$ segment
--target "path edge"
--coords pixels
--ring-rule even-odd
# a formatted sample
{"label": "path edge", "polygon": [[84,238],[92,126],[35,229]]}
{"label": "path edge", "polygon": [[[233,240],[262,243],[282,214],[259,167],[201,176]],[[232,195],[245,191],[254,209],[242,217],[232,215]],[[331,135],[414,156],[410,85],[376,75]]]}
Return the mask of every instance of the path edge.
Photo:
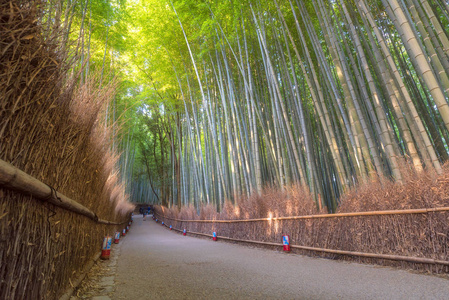
{"label": "path edge", "polygon": [[98,252],[85,266],[81,273],[72,284],[72,286],[58,299],[61,300],[69,300],[76,288],[77,288],[94,265],[96,261],[98,261],[101,255],[101,252]]}

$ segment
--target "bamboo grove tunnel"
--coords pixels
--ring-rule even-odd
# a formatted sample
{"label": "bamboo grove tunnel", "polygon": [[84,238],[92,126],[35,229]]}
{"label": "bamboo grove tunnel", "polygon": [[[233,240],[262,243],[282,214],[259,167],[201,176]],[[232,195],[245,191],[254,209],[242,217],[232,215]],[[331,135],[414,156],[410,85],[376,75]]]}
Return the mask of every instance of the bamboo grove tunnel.
{"label": "bamboo grove tunnel", "polygon": [[0,299],[446,299],[449,291],[449,163],[449,4],[443,0],[249,0],[229,1],[203,0],[0,0]]}

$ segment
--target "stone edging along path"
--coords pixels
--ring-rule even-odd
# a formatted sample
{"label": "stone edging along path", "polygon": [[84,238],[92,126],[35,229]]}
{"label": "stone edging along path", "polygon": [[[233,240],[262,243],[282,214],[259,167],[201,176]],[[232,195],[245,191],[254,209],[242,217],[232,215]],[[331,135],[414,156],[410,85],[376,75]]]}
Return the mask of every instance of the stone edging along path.
{"label": "stone edging along path", "polygon": [[70,300],[86,299],[99,300],[111,300],[110,296],[113,294],[115,286],[115,280],[117,269],[117,262],[120,255],[121,248],[121,244],[126,241],[126,237],[120,239],[120,244],[114,244],[111,250],[111,255],[109,260],[104,260],[98,259],[88,273],[85,278],[75,290],[74,294],[71,296]]}

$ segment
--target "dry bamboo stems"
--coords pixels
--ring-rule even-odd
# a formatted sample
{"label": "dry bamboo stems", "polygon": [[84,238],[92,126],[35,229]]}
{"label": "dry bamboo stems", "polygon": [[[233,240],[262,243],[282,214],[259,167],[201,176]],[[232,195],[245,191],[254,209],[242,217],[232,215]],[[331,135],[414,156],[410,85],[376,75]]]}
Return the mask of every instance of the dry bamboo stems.
{"label": "dry bamboo stems", "polygon": [[[115,170],[116,162],[120,157],[111,150],[112,140],[109,136],[110,128],[99,120],[104,120],[104,113],[98,110],[114,99],[115,91],[114,80],[98,89],[98,76],[94,73],[84,83],[70,71],[79,69],[75,63],[59,44],[63,38],[60,34],[68,32],[67,24],[51,26],[51,33],[46,33],[44,23],[47,18],[51,24],[53,19],[45,17],[48,1],[17,1],[7,0],[0,3],[0,44],[7,46],[1,49],[0,86],[0,158],[32,177],[25,176],[8,167],[0,176],[0,272],[6,280],[0,280],[0,299],[57,299],[78,276],[89,259],[95,255],[104,236],[112,234],[121,226],[101,219],[99,224],[96,215],[115,222],[125,221],[132,207],[126,204],[126,194]],[[32,196],[34,192],[41,197]]]}
{"label": "dry bamboo stems", "polygon": [[0,186],[18,191],[23,193],[32,195],[34,198],[49,202],[57,206],[87,217],[100,224],[115,225],[119,225],[127,223],[128,221],[121,223],[113,222],[101,219],[92,211],[86,207],[75,201],[56,191],[44,183],[29,175],[10,164],[0,159]]}
{"label": "dry bamboo stems", "polygon": [[[372,258],[393,260],[400,261],[405,261],[415,263],[434,264],[438,264],[442,265],[449,266],[449,261],[437,260],[429,258],[413,257],[396,255],[380,254],[351,251],[340,250],[321,248],[304,246],[296,245],[290,245],[291,249],[292,248],[303,250],[321,252],[337,254],[363,257]],[[259,241],[238,239],[227,237],[221,236],[217,236],[218,239],[220,239],[238,242],[247,243],[270,246],[282,247],[284,245],[281,243],[263,242]],[[187,231],[187,233],[209,237],[213,235],[196,232]],[[176,231],[182,232],[182,230],[175,228],[171,228]],[[167,224],[163,226],[168,227]]]}
{"label": "dry bamboo stems", "polygon": [[79,276],[77,277],[73,283],[73,287],[72,285],[59,299],[60,300],[69,300],[73,294],[75,290],[80,284],[84,279],[95,263],[100,258],[101,252],[98,252],[85,266],[83,270]]}
{"label": "dry bamboo stems", "polygon": [[326,218],[347,217],[365,216],[384,215],[390,215],[413,214],[426,214],[430,212],[440,212],[449,211],[449,207],[440,207],[436,208],[409,209],[401,210],[395,210],[373,211],[342,213],[331,214],[313,215],[296,216],[284,217],[262,218],[249,219],[233,220],[185,220],[172,218],[163,216],[164,218],[175,221],[182,222],[214,223],[235,223],[248,222],[271,221],[289,220],[310,219]]}

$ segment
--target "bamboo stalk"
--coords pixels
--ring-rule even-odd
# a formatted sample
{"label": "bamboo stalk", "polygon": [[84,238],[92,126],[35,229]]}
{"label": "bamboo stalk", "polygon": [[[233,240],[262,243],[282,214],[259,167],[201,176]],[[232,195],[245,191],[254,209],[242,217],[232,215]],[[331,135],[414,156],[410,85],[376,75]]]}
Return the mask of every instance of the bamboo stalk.
{"label": "bamboo stalk", "polygon": [[163,216],[161,217],[171,220],[181,222],[213,223],[234,223],[247,222],[270,221],[290,220],[309,219],[329,218],[342,217],[372,216],[377,215],[392,215],[415,214],[425,214],[431,212],[442,212],[449,211],[449,207],[440,207],[436,208],[427,208],[415,209],[395,210],[373,211],[343,213],[328,214],[296,216],[284,217],[262,218],[251,219],[235,220],[188,220],[176,219]]}
{"label": "bamboo stalk", "polygon": [[8,163],[0,159],[0,187],[16,190],[22,193],[30,195],[37,199],[46,201],[67,210],[87,217],[100,224],[115,225],[119,225],[127,223],[128,221],[120,223],[110,221],[101,219],[91,210],[77,202],[58,192],[46,184],[31,176]]}

